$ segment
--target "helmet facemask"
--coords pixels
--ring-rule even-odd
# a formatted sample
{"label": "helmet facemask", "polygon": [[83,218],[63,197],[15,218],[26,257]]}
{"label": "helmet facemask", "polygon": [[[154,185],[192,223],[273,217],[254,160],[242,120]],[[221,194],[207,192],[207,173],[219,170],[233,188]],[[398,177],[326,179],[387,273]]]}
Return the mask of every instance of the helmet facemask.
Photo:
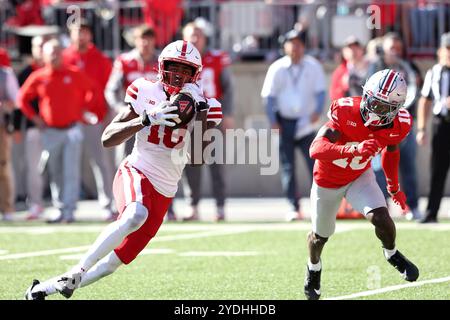
{"label": "helmet facemask", "polygon": [[390,124],[395,118],[402,104],[384,102],[377,98],[367,92],[364,92],[363,97],[360,108],[362,117],[365,122],[364,126],[384,126]]}
{"label": "helmet facemask", "polygon": [[192,83],[196,81],[195,77],[196,77],[197,72],[196,68],[188,64],[176,61],[163,61],[163,68],[160,72],[161,80],[167,92],[172,95],[179,92],[185,83]]}

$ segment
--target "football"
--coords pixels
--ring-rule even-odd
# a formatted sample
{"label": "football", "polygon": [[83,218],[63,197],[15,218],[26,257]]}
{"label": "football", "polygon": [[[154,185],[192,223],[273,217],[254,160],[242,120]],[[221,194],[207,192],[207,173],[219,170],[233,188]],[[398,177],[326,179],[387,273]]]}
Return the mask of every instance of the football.
{"label": "football", "polygon": [[193,97],[187,93],[181,92],[174,95],[169,99],[172,105],[177,107],[177,110],[171,112],[176,114],[180,117],[176,119],[171,119],[177,124],[172,129],[177,129],[185,125],[191,121],[195,114],[195,101]]}

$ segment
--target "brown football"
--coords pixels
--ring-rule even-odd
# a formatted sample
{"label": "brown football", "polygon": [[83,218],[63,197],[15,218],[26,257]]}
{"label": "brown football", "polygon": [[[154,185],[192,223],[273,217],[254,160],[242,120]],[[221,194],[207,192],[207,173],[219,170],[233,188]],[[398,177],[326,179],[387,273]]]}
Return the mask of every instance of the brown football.
{"label": "brown football", "polygon": [[180,93],[173,95],[170,99],[171,104],[179,109],[171,112],[177,114],[180,118],[170,120],[175,122],[177,124],[171,129],[176,129],[181,127],[185,125],[191,121],[195,114],[195,101],[191,95],[187,93]]}

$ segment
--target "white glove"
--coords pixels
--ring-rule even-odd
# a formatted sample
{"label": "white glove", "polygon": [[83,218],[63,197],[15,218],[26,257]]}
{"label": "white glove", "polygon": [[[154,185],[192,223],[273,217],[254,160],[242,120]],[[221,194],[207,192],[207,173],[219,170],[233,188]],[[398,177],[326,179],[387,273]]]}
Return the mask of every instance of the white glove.
{"label": "white glove", "polygon": [[177,110],[177,106],[172,106],[170,101],[162,101],[154,108],[148,111],[147,112],[151,125],[162,125],[172,127],[176,125],[176,123],[172,121],[167,121],[167,120],[179,118],[177,114],[171,114],[170,112]]}
{"label": "white glove", "polygon": [[199,83],[186,83],[180,91],[180,93],[187,93],[191,95],[197,103],[204,102],[206,101],[206,98],[204,97],[203,90]]}

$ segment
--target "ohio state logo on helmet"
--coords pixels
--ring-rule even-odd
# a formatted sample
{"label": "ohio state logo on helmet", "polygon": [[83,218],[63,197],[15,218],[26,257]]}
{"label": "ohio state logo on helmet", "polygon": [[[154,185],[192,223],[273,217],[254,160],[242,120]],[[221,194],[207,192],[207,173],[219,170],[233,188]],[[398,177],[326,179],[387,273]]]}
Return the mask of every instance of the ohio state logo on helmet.
{"label": "ohio state logo on helmet", "polygon": [[407,85],[405,80],[399,72],[391,69],[386,69],[375,73],[367,80],[363,88],[363,95],[360,106],[361,114],[365,122],[365,126],[383,126],[392,122],[400,109],[405,102],[407,94]]}

